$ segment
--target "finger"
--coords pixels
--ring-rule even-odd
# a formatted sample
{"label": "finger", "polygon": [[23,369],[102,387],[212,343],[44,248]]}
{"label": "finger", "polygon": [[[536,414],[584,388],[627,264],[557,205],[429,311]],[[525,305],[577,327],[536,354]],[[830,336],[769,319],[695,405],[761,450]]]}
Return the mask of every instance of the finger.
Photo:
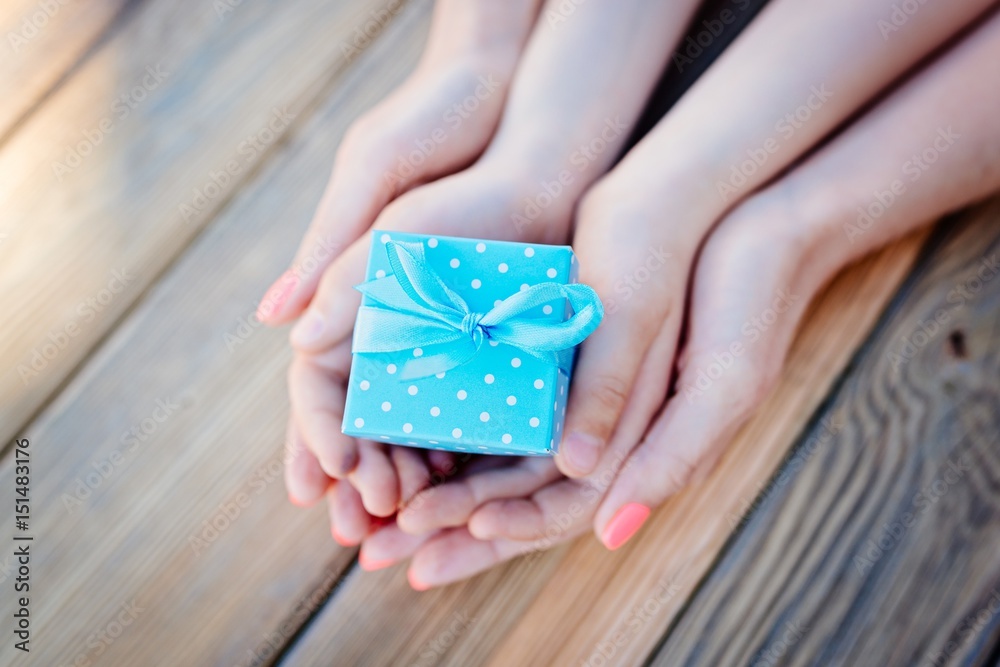
{"label": "finger", "polygon": [[396,446],[390,446],[390,457],[398,476],[399,482],[399,502],[397,506],[401,507],[411,500],[419,491],[425,488],[430,484],[431,476],[431,470],[419,451],[408,447]]}
{"label": "finger", "polygon": [[348,481],[340,480],[333,483],[327,493],[329,516],[331,524],[331,532],[335,540],[342,546],[357,546],[370,531],[373,525],[373,519],[364,509],[360,495]]}
{"label": "finger", "polygon": [[298,432],[327,475],[334,478],[343,478],[354,469],[358,461],[357,447],[354,439],[341,433],[342,418],[345,395],[343,370],[349,364],[350,352],[345,345],[321,356],[297,354],[293,357],[288,376],[289,390],[293,418]]}
{"label": "finger", "polygon": [[373,571],[385,568],[412,556],[422,544],[431,538],[432,534],[416,536],[402,532],[394,522],[380,528],[364,539],[358,558],[360,567],[367,571]]}
{"label": "finger", "polygon": [[294,424],[290,418],[287,431],[284,473],[286,486],[290,500],[293,504],[303,507],[311,506],[322,498],[331,480],[322,469],[318,461],[305,445]]}
{"label": "finger", "polygon": [[[456,528],[444,532],[432,538],[418,549],[414,555],[408,572],[408,578],[412,588],[421,591],[455,582],[472,576],[518,556],[530,554],[536,550],[534,544],[507,540],[479,541],[462,528]],[[574,536],[568,534],[562,539],[567,540]]]}
{"label": "finger", "polygon": [[508,465],[478,472],[473,472],[461,478],[424,490],[402,509],[396,519],[402,531],[415,535],[424,534],[447,527],[455,527],[465,524],[479,505],[497,498],[515,497],[533,492],[559,477],[558,471],[549,459],[540,457],[521,458],[514,466]]}
{"label": "finger", "polygon": [[359,460],[355,469],[348,475],[348,479],[362,497],[363,506],[368,513],[377,517],[388,517],[395,513],[399,500],[399,483],[396,469],[389,457],[385,444],[364,440],[357,441]]}

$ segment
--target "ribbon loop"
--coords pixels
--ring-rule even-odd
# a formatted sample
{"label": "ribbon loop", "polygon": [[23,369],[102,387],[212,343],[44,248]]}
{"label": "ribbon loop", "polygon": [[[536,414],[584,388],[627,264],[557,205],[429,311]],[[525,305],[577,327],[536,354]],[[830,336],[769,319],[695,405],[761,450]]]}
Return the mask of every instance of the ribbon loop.
{"label": "ribbon loop", "polygon": [[[449,287],[427,263],[422,243],[387,241],[385,246],[393,273],[359,285],[357,289],[370,298],[377,306],[363,306],[359,311],[352,348],[353,353],[396,352],[434,345],[447,345],[443,352],[431,356],[411,359],[403,365],[400,379],[425,377],[450,370],[473,359],[487,338],[507,344],[556,367],[568,374],[574,348],[595,330],[603,317],[603,305],[593,288],[577,284],[541,283],[510,295],[485,314],[472,311],[461,296]],[[559,323],[527,315],[529,311],[557,299],[567,299],[574,312],[569,318]]]}

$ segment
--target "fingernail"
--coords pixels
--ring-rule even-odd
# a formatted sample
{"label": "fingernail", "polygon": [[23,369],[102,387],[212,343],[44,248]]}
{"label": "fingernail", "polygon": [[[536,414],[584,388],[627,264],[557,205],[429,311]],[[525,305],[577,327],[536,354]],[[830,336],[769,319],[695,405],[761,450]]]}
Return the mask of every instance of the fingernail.
{"label": "fingernail", "polygon": [[298,498],[290,492],[288,492],[288,497],[290,502],[294,505],[305,508],[310,506],[311,504]]}
{"label": "fingernail", "polygon": [[331,527],[331,531],[332,535],[336,542],[342,546],[349,547],[354,546],[352,543],[340,534],[335,527]]}
{"label": "fingernail", "polygon": [[268,289],[261,301],[256,312],[257,319],[264,322],[281,309],[298,283],[298,277],[289,269]]}
{"label": "fingernail", "polygon": [[616,550],[627,542],[642,526],[651,512],[650,508],[638,503],[629,503],[623,507],[616,513],[603,532],[601,539],[604,545],[610,550]]}
{"label": "fingernail", "polygon": [[295,345],[308,347],[318,341],[324,329],[324,321],[322,316],[318,312],[313,309],[309,309],[295,326],[290,335],[291,342]]}
{"label": "fingernail", "polygon": [[407,574],[408,580],[411,587],[412,588],[417,591],[425,591],[431,588],[431,586],[420,581],[416,579],[411,568]]}
{"label": "fingernail", "polygon": [[372,572],[386,568],[391,566],[397,562],[396,559],[369,559],[362,550],[358,556],[358,561],[361,568],[366,571]]}
{"label": "fingernail", "polygon": [[575,471],[582,475],[590,473],[597,465],[603,447],[601,442],[595,437],[589,434],[578,432],[574,432],[567,436],[560,449],[566,460]]}

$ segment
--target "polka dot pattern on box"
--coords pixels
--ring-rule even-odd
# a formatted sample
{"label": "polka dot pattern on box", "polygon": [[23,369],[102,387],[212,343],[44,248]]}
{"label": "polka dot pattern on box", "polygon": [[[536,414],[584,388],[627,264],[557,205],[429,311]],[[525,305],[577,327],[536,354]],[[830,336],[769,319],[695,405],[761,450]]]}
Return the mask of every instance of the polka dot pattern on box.
{"label": "polka dot pattern on box", "polygon": [[[409,360],[431,358],[440,353],[439,345],[429,344],[391,354],[356,354],[353,359],[344,419],[344,432],[359,437],[421,447],[509,455],[549,455],[560,438],[569,380],[563,373],[522,350],[489,339],[472,361],[429,377],[405,378],[404,367]],[[511,295],[542,282],[574,283],[578,268],[569,249],[563,246],[529,245],[499,241],[430,237],[392,232],[377,232],[378,244],[373,243],[366,280],[392,276],[384,245],[392,240],[423,243],[427,263],[450,288],[460,294],[473,311],[486,313]],[[530,316],[555,323],[562,321],[571,313],[565,300],[559,299],[534,308]]]}

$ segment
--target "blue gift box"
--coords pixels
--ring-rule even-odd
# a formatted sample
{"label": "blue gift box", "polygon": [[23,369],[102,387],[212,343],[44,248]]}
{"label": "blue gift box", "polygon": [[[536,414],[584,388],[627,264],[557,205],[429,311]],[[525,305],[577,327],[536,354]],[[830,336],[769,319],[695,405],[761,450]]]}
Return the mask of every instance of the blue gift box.
{"label": "blue gift box", "polygon": [[577,283],[577,263],[570,247],[375,231],[373,235],[365,283],[357,287],[363,294],[354,333],[353,356],[342,430],[353,437],[427,448],[504,455],[553,455],[561,435],[576,345],[598,326],[604,311],[594,290]]}

